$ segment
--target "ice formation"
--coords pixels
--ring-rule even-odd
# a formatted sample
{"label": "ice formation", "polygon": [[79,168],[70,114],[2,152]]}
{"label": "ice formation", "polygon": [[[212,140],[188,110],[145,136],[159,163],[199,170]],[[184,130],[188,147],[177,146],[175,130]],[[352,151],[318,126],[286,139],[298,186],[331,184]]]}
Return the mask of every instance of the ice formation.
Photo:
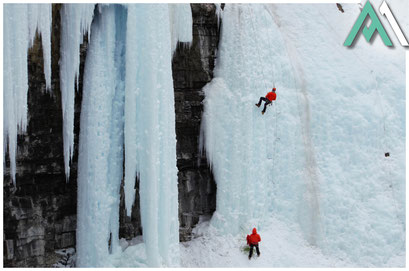
{"label": "ice formation", "polygon": [[[87,32],[90,41],[85,65],[79,151],[78,188],[77,266],[126,266],[125,261],[118,260],[136,251],[144,264],[150,266],[174,266],[179,264],[178,243],[179,234],[174,96],[171,64],[172,56],[178,41],[188,43],[192,42],[192,18],[190,5],[99,5],[94,17],[95,4],[64,4],[61,10],[61,45],[60,73],[62,100],[65,172],[68,181],[70,170],[70,160],[73,154],[74,89],[78,87],[80,46]],[[33,42],[36,28],[42,36],[47,90],[50,88],[50,60],[51,5],[16,5],[6,4],[5,9],[5,29],[4,64],[7,68],[4,72],[4,145],[9,144],[9,149],[13,179],[15,174],[16,137],[18,131],[25,131],[27,122],[27,51]],[[140,247],[127,249],[127,253],[123,253],[119,243],[119,189],[124,175],[127,214],[130,215],[135,198],[135,182],[138,175],[141,204],[141,216],[143,227],[144,253],[140,253]],[[165,18],[159,21],[155,18]]]}
{"label": "ice formation", "polygon": [[221,7],[221,3],[215,3],[216,9],[215,13],[216,13],[218,25],[220,25],[220,23],[222,19],[223,13],[223,9]]}
{"label": "ice formation", "polygon": [[[143,254],[138,255],[147,266],[175,266],[179,264],[179,236],[176,149],[174,95],[171,62],[173,46],[172,33],[185,42],[191,42],[192,37],[191,32],[192,22],[190,9],[183,8],[178,14],[185,19],[186,26],[181,23],[171,25],[169,5],[110,5],[99,8],[92,25],[91,37],[85,65],[80,135],[78,183],[78,201],[77,266],[124,266],[126,255],[136,249],[130,247],[125,255],[120,248],[118,239],[120,186],[123,174],[126,209],[130,217],[135,197],[136,177],[139,181],[140,206],[144,245]],[[164,18],[159,22],[156,18]]]}
{"label": "ice formation", "polygon": [[118,236],[119,236],[119,198],[120,186],[123,174],[123,123],[124,107],[123,62],[125,29],[122,21],[126,21],[126,14],[121,7],[110,6],[102,8],[101,14],[98,13],[92,25],[92,32],[86,59],[84,75],[83,96],[81,115],[80,139],[78,169],[78,216],[77,239],[77,266],[86,267],[108,266],[106,260],[109,254],[120,251]]}
{"label": "ice formation", "polygon": [[[212,168],[217,185],[217,209],[213,217],[212,223],[219,226],[222,230],[235,234],[239,232],[254,218],[263,217],[270,213],[273,182],[273,157],[269,157],[268,148],[274,148],[275,140],[275,104],[267,110],[267,114],[263,116],[254,108],[260,96],[264,96],[267,91],[273,87],[273,70],[277,64],[278,53],[265,46],[273,41],[274,33],[260,23],[269,19],[261,6],[255,6],[227,5],[224,10],[222,28],[222,35],[219,47],[219,57],[215,72],[215,78],[204,89],[206,96],[204,102],[205,110],[202,121],[207,157]],[[277,76],[275,84],[280,84],[281,77]],[[264,16],[259,19],[254,13]]]}
{"label": "ice formation", "polygon": [[[217,209],[212,220],[212,225],[233,234],[245,234],[250,224],[265,230],[277,207],[275,200],[278,185],[288,186],[288,182],[292,183],[297,198],[288,205],[286,210],[291,218],[295,209],[297,213],[292,222],[302,222],[304,237],[314,245],[320,233],[318,191],[318,181],[314,167],[315,163],[310,141],[308,137],[309,127],[297,118],[309,115],[308,103],[298,90],[305,82],[297,80],[288,57],[285,44],[267,7],[262,5],[227,5],[224,10],[223,17],[221,42],[219,46],[219,56],[214,79],[205,88],[206,97],[204,102],[205,108],[202,125],[203,137],[208,160],[213,170],[218,189],[217,200]],[[278,88],[278,100],[268,107],[265,115],[261,115],[261,109],[257,109],[254,104],[274,86]],[[281,106],[285,106],[285,117],[290,118],[291,128],[286,127],[291,133],[280,136],[280,125],[286,125],[278,119],[283,114]],[[281,145],[291,146],[291,151],[280,153]],[[298,116],[298,101],[305,111]],[[286,171],[283,181],[279,182],[282,171]],[[286,187],[278,193],[290,193]],[[280,169],[281,162],[286,167]]]}
{"label": "ice formation", "polygon": [[46,85],[46,90],[51,90],[51,33],[52,13],[52,9],[51,4],[27,4],[28,9],[30,45],[29,44],[30,48],[33,44],[35,36],[37,30],[41,35],[43,51],[44,65],[44,70]]}
{"label": "ice formation", "polygon": [[[218,60],[214,79],[205,88],[205,109],[202,129],[207,157],[212,167],[217,185],[217,209],[210,224],[221,231],[242,235],[250,231],[250,225],[258,227],[262,233],[273,227],[266,221],[273,216],[284,222],[292,229],[300,228],[306,240],[327,255],[332,255],[359,266],[386,266],[391,258],[405,252],[405,205],[404,191],[405,184],[404,77],[403,50],[389,50],[380,43],[370,47],[365,41],[351,50],[341,46],[359,12],[356,6],[345,6],[351,16],[347,18],[335,8],[322,5],[226,5],[224,9]],[[254,104],[276,84],[278,99],[263,116]],[[383,156],[386,151],[394,152],[394,158]]]}
{"label": "ice formation", "polygon": [[[129,5],[128,10],[126,49],[125,112],[125,183],[124,187],[127,213],[130,215],[135,193],[135,180],[137,175],[139,182],[140,205],[143,233],[147,254],[147,260],[150,266],[157,266],[161,264],[172,265],[177,263],[172,259],[178,259],[178,209],[175,123],[173,83],[171,64],[173,45],[173,34],[187,42],[192,41],[191,30],[192,24],[190,8],[177,8],[177,14],[185,19],[185,27],[181,22],[173,25],[166,23],[173,21],[169,18],[172,13],[167,5]],[[154,18],[163,18],[162,22]],[[182,34],[183,30],[189,33]],[[171,250],[173,255],[168,255]]]}
{"label": "ice formation", "polygon": [[[225,257],[237,252],[218,253],[222,249],[233,250],[241,242],[234,238],[244,236],[255,225],[267,242],[279,245],[267,247],[264,255],[283,253],[283,257],[258,261],[259,265],[295,266],[386,266],[401,262],[405,251],[405,105],[403,51],[389,50],[375,40],[370,49],[365,42],[358,43],[352,51],[341,46],[354,21],[354,16],[345,17],[336,8],[325,5],[258,5],[226,4],[223,13],[217,4],[217,16],[223,19],[215,77],[204,89],[205,94],[201,144],[205,150],[217,184],[217,209],[205,233],[182,250],[183,261],[179,262],[179,237],[174,98],[171,63],[178,41],[190,43],[192,39],[192,16],[189,5],[99,5],[97,10],[93,4],[64,4],[61,13],[62,32],[60,73],[64,124],[64,147],[65,171],[68,180],[73,147],[74,96],[79,72],[79,49],[84,34],[89,33],[89,44],[85,66],[79,142],[78,187],[77,267],[189,266],[219,263],[223,266],[247,265],[243,261]],[[14,182],[17,132],[25,132],[27,124],[27,51],[33,41],[36,29],[42,36],[46,89],[51,87],[50,55],[51,5],[5,4],[4,12],[4,156],[8,145],[11,173]],[[123,177],[127,216],[131,215],[136,193],[135,188],[139,183],[140,207],[144,238],[128,242],[118,239],[120,187]],[[263,116],[254,104],[273,87],[277,87],[278,98]],[[409,25],[401,14],[408,6],[397,2],[396,15],[405,30]],[[359,10],[355,5],[347,5],[343,8],[350,14],[358,16]],[[293,255],[299,247],[306,256],[302,258]]]}
{"label": "ice formation", "polygon": [[44,68],[46,83],[46,88],[50,90],[51,82],[51,43],[50,39],[51,25],[51,4],[4,4],[4,28],[3,38],[4,42],[3,63],[4,67],[3,78],[3,95],[4,99],[3,103],[4,107],[3,112],[3,142],[4,154],[5,156],[7,148],[9,152],[11,175],[15,185],[16,165],[17,139],[17,134],[21,132],[25,132],[27,127],[27,102],[28,82],[27,65],[28,49],[31,47],[37,31],[42,36],[42,42],[44,58]]}
{"label": "ice formation", "polygon": [[83,42],[83,37],[87,32],[90,36],[90,29],[94,11],[95,4],[64,4],[61,11],[61,36],[60,59],[60,83],[63,117],[63,138],[65,171],[67,182],[70,174],[70,162],[73,156],[74,136],[74,111],[75,87],[78,91],[78,82],[80,59],[80,46]]}
{"label": "ice formation", "polygon": [[192,40],[192,16],[190,4],[169,4],[169,19],[171,35],[172,55],[176,49],[176,47],[178,42],[184,42],[188,47]]}

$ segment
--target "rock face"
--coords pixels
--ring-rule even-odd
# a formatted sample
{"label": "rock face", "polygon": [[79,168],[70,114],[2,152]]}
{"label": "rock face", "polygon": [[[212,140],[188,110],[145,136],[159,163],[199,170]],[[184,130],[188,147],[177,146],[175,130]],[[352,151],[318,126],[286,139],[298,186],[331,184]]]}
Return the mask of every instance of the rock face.
{"label": "rock face", "polygon": [[[79,124],[82,95],[82,75],[87,46],[86,39],[81,49],[81,60],[79,89],[75,100],[75,137],[74,156],[71,166],[70,181],[66,182],[64,171],[61,100],[58,63],[60,55],[60,4],[53,4],[52,61],[52,93],[45,92],[45,80],[43,72],[43,61],[41,43],[38,37],[29,53],[28,65],[29,77],[28,111],[29,121],[27,133],[18,137],[16,188],[11,183],[7,153],[5,161],[3,190],[4,206],[3,225],[4,248],[3,263],[5,267],[50,267],[62,259],[61,253],[56,253],[57,250],[75,248],[76,236],[77,188],[77,169]],[[201,103],[204,97],[201,88],[212,79],[214,64],[219,37],[217,21],[214,4],[192,4],[194,39],[190,48],[179,47],[174,55],[173,64],[175,99],[177,146],[177,159],[179,186],[179,207],[180,241],[189,240],[192,228],[199,220],[200,216],[211,216],[216,207],[216,186],[206,162],[206,158],[199,155],[198,143],[200,130],[200,124],[203,107]],[[126,216],[123,201],[123,191],[121,191],[120,222],[120,238],[130,239],[142,233],[139,208],[139,195],[137,192],[131,218]]]}
{"label": "rock face", "polygon": [[178,47],[173,59],[173,72],[175,95],[176,127],[177,143],[177,159],[179,187],[179,205],[180,241],[189,240],[192,227],[197,224],[201,215],[211,215],[216,208],[216,186],[212,174],[209,169],[205,158],[199,154],[199,145],[200,125],[203,108],[202,102],[204,94],[201,88],[213,78],[213,71],[219,39],[219,33],[215,5],[211,4],[192,4],[193,26],[193,41],[190,48]]}

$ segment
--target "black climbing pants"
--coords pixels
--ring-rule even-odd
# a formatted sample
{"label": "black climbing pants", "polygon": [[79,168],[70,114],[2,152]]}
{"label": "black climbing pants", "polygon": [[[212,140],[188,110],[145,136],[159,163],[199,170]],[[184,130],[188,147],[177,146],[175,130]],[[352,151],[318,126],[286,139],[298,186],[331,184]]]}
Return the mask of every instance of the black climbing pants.
{"label": "black climbing pants", "polygon": [[257,254],[259,257],[260,253],[258,244],[255,245],[251,244],[250,243],[250,247],[249,258],[251,258],[253,253],[253,249],[255,246]]}
{"label": "black climbing pants", "polygon": [[260,97],[260,99],[258,103],[258,106],[260,106],[263,100],[264,102],[265,100],[264,108],[262,112],[265,112],[266,110],[266,106],[272,103],[271,102],[271,101],[264,97]]}

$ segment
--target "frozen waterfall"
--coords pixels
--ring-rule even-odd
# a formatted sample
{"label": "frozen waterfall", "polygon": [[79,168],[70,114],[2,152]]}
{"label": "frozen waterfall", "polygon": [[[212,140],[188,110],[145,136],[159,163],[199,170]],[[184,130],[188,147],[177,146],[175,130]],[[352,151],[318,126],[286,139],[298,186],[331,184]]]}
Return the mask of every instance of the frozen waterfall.
{"label": "frozen waterfall", "polygon": [[[192,43],[192,16],[189,4],[150,5],[98,5],[96,9],[94,4],[64,4],[61,9],[61,45],[60,74],[62,101],[65,173],[68,182],[74,141],[74,100],[79,78],[80,50],[84,35],[88,33],[89,44],[85,66],[80,130],[78,174],[77,266],[126,266],[129,253],[134,253],[135,265],[160,266],[175,266],[179,264],[179,236],[175,117],[172,71],[172,56],[178,42]],[[32,45],[36,31],[41,34],[44,53],[44,69],[47,89],[51,89],[51,4],[6,4],[4,10],[4,76],[4,156],[8,147],[11,164],[11,174],[14,182],[16,169],[15,164],[18,132],[25,132],[27,124],[27,99],[28,83],[27,64],[28,48]],[[128,248],[124,253],[119,243],[119,213],[120,187],[123,176],[127,214],[131,215],[136,193],[135,186],[138,177],[144,244]]]}
{"label": "frozen waterfall", "polygon": [[124,76],[123,64],[124,40],[125,35],[122,21],[126,21],[126,14],[120,7],[111,6],[102,8],[101,13],[97,13],[92,25],[92,32],[85,65],[81,118],[78,172],[78,213],[77,236],[77,266],[86,267],[108,266],[107,258],[110,253],[120,252],[119,241],[119,198],[120,186],[123,174],[123,154]]}
{"label": "frozen waterfall", "polygon": [[[333,255],[364,266],[381,266],[394,256],[405,251],[404,191],[405,167],[403,162],[405,153],[404,108],[404,70],[396,68],[404,66],[403,50],[389,50],[381,43],[369,49],[365,42],[351,50],[341,45],[360,10],[355,6],[345,6],[352,16],[347,17],[330,5],[267,5],[227,4],[224,9],[218,60],[214,78],[204,89],[206,95],[202,127],[202,141],[217,184],[217,208],[210,224],[220,231],[242,236],[250,232],[252,226],[256,226],[262,234],[275,226],[269,219],[273,218],[285,222],[291,230],[300,231],[308,242],[328,255]],[[265,116],[255,105],[274,85],[277,89],[277,99],[267,110]],[[384,153],[392,149],[396,158],[385,158]]]}
{"label": "frozen waterfall", "polygon": [[[145,253],[135,252],[136,256],[141,258],[139,265],[156,266],[175,266],[179,264],[179,233],[174,96],[171,62],[174,43],[172,33],[187,42],[191,42],[191,13],[189,5],[178,5],[170,9],[168,5],[110,5],[99,8],[91,27],[91,37],[85,66],[81,123],[78,182],[78,231],[77,235],[78,259],[78,266],[123,266],[128,252],[139,248],[128,248],[124,255],[119,245],[119,191],[123,174],[126,209],[130,217],[135,197],[136,178],[139,178],[139,189],[143,235]],[[170,25],[172,15],[176,9],[185,20],[181,23]],[[156,18],[164,18],[159,22]]]}
{"label": "frozen waterfall", "polygon": [[[300,5],[236,4],[216,5],[215,15],[222,23],[214,77],[203,89],[205,94],[200,143],[217,182],[217,208],[210,221],[201,222],[194,230],[197,238],[185,243],[179,243],[178,190],[174,96],[172,73],[172,58],[178,46],[192,44],[192,14],[190,4],[63,4],[61,10],[60,82],[63,122],[64,171],[68,182],[74,147],[74,101],[79,82],[80,49],[85,34],[89,37],[84,73],[79,138],[76,250],[76,266],[81,267],[139,267],[220,266],[358,266],[379,267],[400,264],[406,252],[405,189],[405,79],[403,50],[386,48],[379,40],[370,45],[361,40],[352,50],[341,46],[360,10],[357,5],[345,5],[343,14],[333,5]],[[9,155],[11,179],[16,186],[17,135],[26,132],[28,121],[28,50],[33,44],[37,32],[41,37],[44,61],[45,90],[52,92],[51,69],[52,4],[4,4],[3,98],[4,158]],[[126,215],[131,216],[138,192],[143,235],[135,241],[119,240],[120,189],[123,184]],[[255,262],[249,262],[238,248],[254,226],[262,236],[263,256]],[[263,116],[255,104],[273,87],[277,87],[277,98]],[[396,1],[395,11],[404,30],[409,28],[408,17],[402,16],[409,3]],[[372,0],[377,6],[382,0]]]}
{"label": "frozen waterfall", "polygon": [[[125,120],[125,193],[127,213],[130,215],[135,193],[135,176],[139,179],[140,204],[143,233],[147,254],[147,261],[150,266],[158,266],[162,264],[171,265],[177,264],[178,254],[178,242],[179,238],[177,180],[175,119],[173,85],[171,64],[172,58],[172,41],[169,29],[169,5],[129,5],[128,10],[128,15],[126,41]],[[191,19],[184,22],[191,27]],[[164,18],[160,22],[155,18]],[[191,13],[190,8],[184,11]],[[178,28],[175,32],[183,30]]]}

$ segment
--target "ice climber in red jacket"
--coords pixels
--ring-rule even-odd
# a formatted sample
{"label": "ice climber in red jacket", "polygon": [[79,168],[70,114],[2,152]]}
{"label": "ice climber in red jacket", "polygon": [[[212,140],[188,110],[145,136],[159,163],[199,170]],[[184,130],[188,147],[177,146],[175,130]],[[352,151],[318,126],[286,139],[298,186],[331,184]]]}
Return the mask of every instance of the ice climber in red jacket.
{"label": "ice climber in red jacket", "polygon": [[268,92],[266,96],[264,97],[260,97],[259,103],[255,104],[259,108],[263,100],[264,102],[265,100],[264,110],[263,108],[262,114],[264,114],[266,110],[266,106],[272,103],[272,101],[276,100],[276,92],[275,94],[276,88],[273,88],[272,91]]}
{"label": "ice climber in red jacket", "polygon": [[261,240],[260,236],[261,235],[257,234],[256,228],[253,228],[252,233],[251,235],[247,235],[247,243],[250,247],[249,257],[248,255],[249,260],[251,259],[253,252],[253,248],[256,247],[256,251],[258,256],[260,256],[260,253],[258,244]]}

